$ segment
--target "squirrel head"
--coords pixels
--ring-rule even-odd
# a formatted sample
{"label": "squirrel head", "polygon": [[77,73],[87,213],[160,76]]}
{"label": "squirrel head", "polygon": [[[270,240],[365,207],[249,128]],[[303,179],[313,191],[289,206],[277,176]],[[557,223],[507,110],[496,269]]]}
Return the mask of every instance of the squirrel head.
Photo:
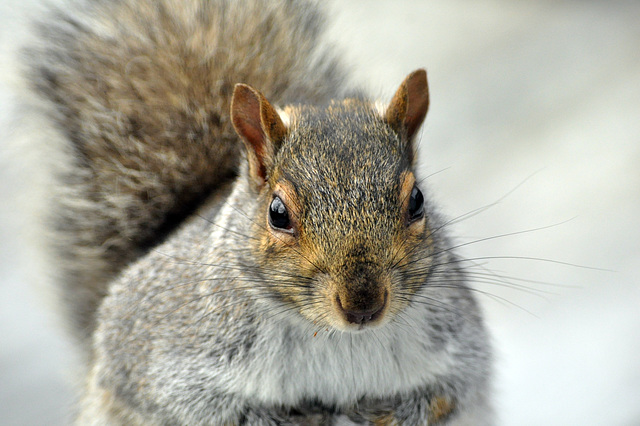
{"label": "squirrel head", "polygon": [[260,92],[246,85],[236,85],[231,108],[233,125],[246,146],[249,185],[257,201],[255,210],[250,214],[253,222],[250,256],[271,292],[316,325],[343,330],[359,330],[382,325],[401,313],[425,279],[432,247],[424,199],[414,176],[415,136],[426,115],[429,103],[426,72],[418,69],[406,78],[386,108],[381,108],[369,102],[353,99],[333,102],[326,107],[289,107],[279,113]]}

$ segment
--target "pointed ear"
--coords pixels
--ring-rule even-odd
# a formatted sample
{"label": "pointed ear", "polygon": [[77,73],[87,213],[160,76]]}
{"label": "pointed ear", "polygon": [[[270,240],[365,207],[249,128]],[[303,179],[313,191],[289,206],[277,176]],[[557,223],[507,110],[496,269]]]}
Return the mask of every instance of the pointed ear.
{"label": "pointed ear", "polygon": [[425,69],[418,69],[407,76],[395,94],[385,113],[385,120],[399,135],[404,136],[411,141],[425,118],[429,105],[429,94],[427,80],[427,75]]}
{"label": "pointed ear", "polygon": [[266,180],[267,172],[273,165],[274,157],[282,141],[287,134],[287,130],[276,110],[260,92],[245,84],[236,84],[231,101],[231,118],[234,128],[245,144],[249,163],[249,174],[258,186],[262,186]]}

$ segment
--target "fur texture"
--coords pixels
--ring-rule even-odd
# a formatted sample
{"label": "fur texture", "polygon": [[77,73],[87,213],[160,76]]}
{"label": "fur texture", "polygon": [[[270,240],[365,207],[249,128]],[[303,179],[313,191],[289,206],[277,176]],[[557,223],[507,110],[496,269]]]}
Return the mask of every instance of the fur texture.
{"label": "fur texture", "polygon": [[322,20],[316,9],[305,3],[289,1],[268,1],[240,2],[223,0],[99,1],[74,2],[75,10],[55,11],[39,27],[42,43],[29,49],[31,76],[38,91],[52,103],[51,115],[69,139],[74,164],[60,166],[61,192],[54,198],[58,247],[63,267],[61,281],[66,287],[71,325],[81,340],[89,339],[94,328],[94,314],[108,283],[125,265],[153,246],[223,181],[235,176],[240,157],[239,145],[229,119],[229,105],[234,83],[243,82],[256,86],[277,103],[299,102],[322,103],[338,94],[342,72],[330,53],[315,48]]}
{"label": "fur texture", "polygon": [[321,18],[314,4],[299,1],[97,0],[80,4],[74,12],[54,12],[40,27],[44,42],[28,50],[34,90],[49,101],[52,121],[65,132],[72,161],[59,167],[60,191],[55,197],[56,248],[61,256],[62,278],[72,322],[89,355],[90,371],[78,423],[101,425],[121,424],[258,425],[293,424],[404,424],[491,425],[490,393],[491,353],[482,318],[445,233],[446,225],[427,198],[422,207],[421,181],[415,176],[415,134],[427,111],[429,99],[425,71],[411,73],[386,108],[362,97],[344,99],[348,90],[333,55],[317,47]]}
{"label": "fur texture", "polygon": [[[439,265],[430,272],[432,285],[424,284],[401,314],[382,327],[355,333],[338,331],[306,320],[288,303],[277,296],[284,271],[258,267],[243,245],[247,242],[243,234],[253,225],[248,217],[259,213],[248,207],[254,195],[239,183],[216,218],[194,218],[179,233],[179,240],[170,240],[135,265],[114,286],[102,309],[97,345],[100,349],[85,403],[91,408],[106,390],[127,402],[129,410],[139,414],[142,423],[179,424],[303,424],[296,416],[312,413],[334,424],[351,419],[349,424],[364,424],[389,415],[407,425],[425,424],[433,396],[451,398],[456,408],[446,424],[491,425],[489,402],[490,359],[486,336],[476,305],[465,288],[463,276],[451,266],[456,260],[442,246],[431,260]],[[96,411],[87,408],[85,420],[91,425]],[[121,418],[114,408],[115,417],[105,417],[105,424]]]}

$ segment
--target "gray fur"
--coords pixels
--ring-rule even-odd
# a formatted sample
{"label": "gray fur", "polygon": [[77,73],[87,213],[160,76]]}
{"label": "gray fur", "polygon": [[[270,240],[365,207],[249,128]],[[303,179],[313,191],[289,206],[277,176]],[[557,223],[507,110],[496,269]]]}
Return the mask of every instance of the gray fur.
{"label": "gray fur", "polygon": [[[391,125],[369,101],[342,98],[350,89],[341,84],[342,72],[331,54],[316,47],[322,19],[313,3],[288,1],[98,0],[79,4],[75,12],[56,12],[40,28],[46,41],[28,51],[34,89],[50,102],[52,119],[65,133],[73,161],[59,168],[60,190],[53,209],[65,291],[74,328],[90,354],[90,368],[78,423],[95,425],[348,424],[407,424],[492,425],[490,397],[491,352],[482,317],[446,235],[446,225],[427,198],[425,218],[415,224],[407,223],[403,181],[413,173],[414,141]],[[287,136],[278,143],[263,186],[255,186],[229,116],[233,83],[252,84],[276,105],[287,105]],[[379,322],[355,331],[332,311],[334,287],[345,304],[348,297],[385,289],[385,315]],[[288,184],[299,226],[293,239],[269,228],[266,215],[275,191]]]}
{"label": "gray fur", "polygon": [[235,174],[239,158],[239,145],[229,119],[229,102],[234,83],[241,82],[254,85],[273,101],[282,104],[301,101],[322,104],[338,94],[342,73],[331,53],[315,48],[322,20],[317,10],[305,2],[279,1],[238,2],[227,0],[205,1],[191,0],[133,1],[74,1],[75,10],[54,11],[39,27],[42,43],[27,50],[31,76],[37,91],[52,103],[52,117],[69,139],[74,164],[60,167],[61,195],[54,197],[59,246],[55,246],[63,266],[61,281],[66,288],[73,329],[82,341],[94,331],[93,315],[109,281],[128,263],[154,244],[184,218],[204,196]]}
{"label": "gray fur", "polygon": [[[455,398],[457,407],[449,424],[491,424],[491,414],[488,408],[490,361],[487,339],[476,305],[463,284],[463,276],[446,265],[456,259],[443,250],[432,261],[444,265],[433,270],[433,289],[426,283],[416,295],[416,300],[394,321],[382,327],[355,334],[325,330],[310,323],[263,287],[256,273],[278,277],[278,272],[257,267],[248,256],[244,234],[251,225],[253,195],[240,180],[215,219],[194,216],[175,236],[135,264],[115,284],[101,311],[97,342],[98,356],[85,404],[92,406],[101,392],[110,391],[147,424],[236,424],[255,415],[265,424],[299,423],[295,413],[306,410],[332,422],[372,419],[377,412],[392,411],[405,424],[425,424],[430,397],[437,394]],[[454,288],[438,288],[437,282],[454,283]],[[471,421],[461,422],[467,411],[475,413]],[[432,298],[433,304],[422,304],[419,297]],[[107,417],[109,425],[116,419]]]}

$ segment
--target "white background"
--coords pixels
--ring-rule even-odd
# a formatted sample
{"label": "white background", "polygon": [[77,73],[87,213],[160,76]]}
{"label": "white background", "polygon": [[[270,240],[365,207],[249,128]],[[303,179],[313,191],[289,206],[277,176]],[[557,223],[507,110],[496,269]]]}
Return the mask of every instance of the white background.
{"label": "white background", "polygon": [[[459,243],[554,225],[549,228],[472,243],[461,248],[465,257],[514,257],[476,262],[477,286],[482,300],[495,341],[497,362],[496,403],[501,425],[640,425],[640,225],[640,2],[585,1],[392,1],[355,0],[331,3],[331,39],[342,50],[356,80],[387,101],[407,73],[422,66],[428,69],[432,103],[420,146],[421,172],[427,177],[429,192],[451,219],[487,205],[495,205],[452,226]],[[15,98],[10,89],[14,65],[3,58],[0,64],[0,355],[0,425],[65,424],[73,400],[70,380],[76,362],[47,306],[37,249],[30,244],[43,177],[36,161],[7,142]],[[15,46],[25,25],[14,17],[32,9],[32,1],[4,0],[0,5],[0,41],[5,49]]]}

